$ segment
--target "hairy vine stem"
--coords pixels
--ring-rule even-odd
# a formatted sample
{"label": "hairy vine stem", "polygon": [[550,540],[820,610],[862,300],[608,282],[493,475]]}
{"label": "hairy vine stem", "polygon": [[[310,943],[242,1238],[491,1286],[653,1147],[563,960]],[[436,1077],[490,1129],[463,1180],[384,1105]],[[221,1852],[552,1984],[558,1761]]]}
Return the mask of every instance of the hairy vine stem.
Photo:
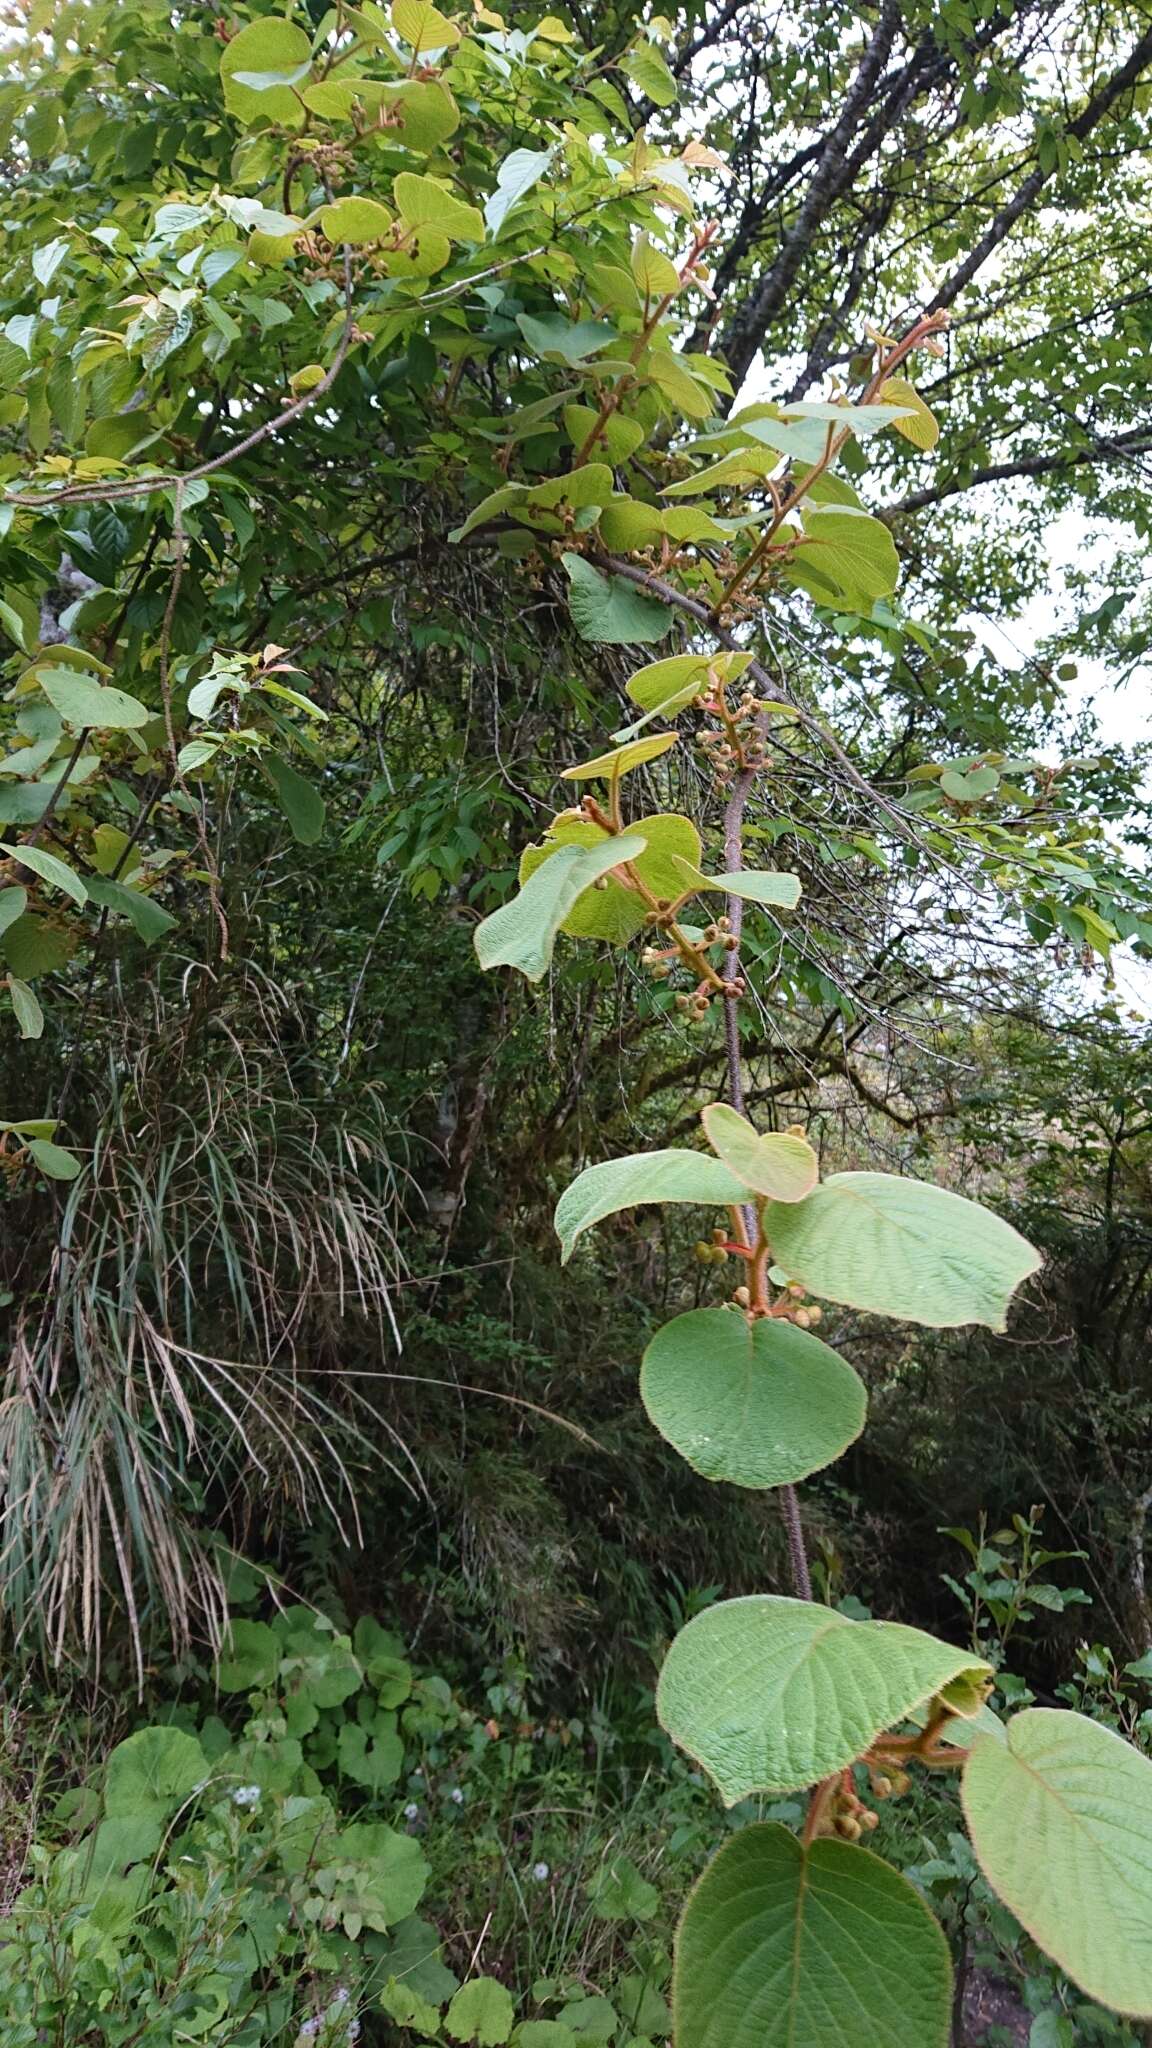
{"label": "hairy vine stem", "polygon": [[[778,1489],[788,1548],[792,1581],[797,1598],[812,1600],[812,1583],[796,1487],[789,1482]],[[756,766],[746,766],[736,777],[726,805],[723,825],[725,870],[737,874],[743,866],[743,824],[747,802],[756,778]],[[743,1115],[745,1104],[737,1006],[740,996],[735,992],[724,995],[724,1024],[727,1065],[727,1092],[732,1108]],[[744,901],[738,894],[726,896],[726,912],[732,936],[739,942],[742,936]],[[741,981],[739,943],[729,954],[726,970],[730,989],[737,990]],[[750,1206],[742,1212],[749,1245],[757,1243],[758,1219]],[[757,738],[763,738],[768,729],[769,713],[759,712],[754,730]]]}

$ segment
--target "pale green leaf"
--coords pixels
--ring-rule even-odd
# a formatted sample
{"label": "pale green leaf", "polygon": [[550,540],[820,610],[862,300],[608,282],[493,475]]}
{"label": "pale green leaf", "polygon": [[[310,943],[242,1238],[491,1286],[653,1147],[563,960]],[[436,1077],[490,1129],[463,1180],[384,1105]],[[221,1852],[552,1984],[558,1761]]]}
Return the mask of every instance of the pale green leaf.
{"label": "pale green leaf", "polygon": [[574,1998],[562,2008],[561,2018],[576,2038],[580,2048],[605,2048],[617,2038],[619,2017],[613,2004],[601,1994]]}
{"label": "pale green leaf", "polygon": [[563,779],[582,780],[601,778],[611,779],[616,778],[668,752],[677,742],[679,735],[675,732],[656,734],[629,742],[620,747],[562,771]]}
{"label": "pale green leaf", "polygon": [[500,2048],[509,2041],[514,2020],[513,2000],[507,1989],[493,1978],[479,1977],[462,1986],[453,1997],[444,2020],[444,2030],[452,2040],[462,2043],[475,2043],[477,2048]]}
{"label": "pale green leaf", "polygon": [[944,769],[939,778],[940,788],[953,800],[966,803],[978,801],[996,791],[1000,783],[1000,775],[997,769],[990,765],[980,765],[965,772],[951,767]]}
{"label": "pale green leaf", "polygon": [[135,698],[111,686],[101,685],[70,669],[59,667],[39,667],[36,671],[39,686],[60,717],[73,729],[137,729],[143,726],[153,714]]}
{"label": "pale green leaf", "polygon": [[296,89],[281,82],[260,90],[240,81],[238,73],[265,76],[273,74],[291,75],[302,83],[311,63],[311,42],[304,30],[287,19],[272,16],[249,22],[224,45],[219,63],[227,109],[247,123],[269,123],[299,127],[304,115]]}
{"label": "pale green leaf", "polygon": [[198,738],[190,741],[180,748],[177,758],[177,766],[182,775],[192,774],[210,762],[219,752],[224,743],[222,735],[220,738]]}
{"label": "pale green leaf", "polygon": [[1005,1743],[982,1737],[973,1744],[963,1773],[962,1798],[973,1845],[986,1878],[1036,1941],[1090,1997],[1130,2017],[1152,2017],[1152,1763],[1106,1726],[1066,1710],[1028,1709],[1010,1719]]}
{"label": "pale green leaf", "polygon": [[0,936],[26,912],[28,898],[26,890],[15,885],[0,889]]}
{"label": "pale green leaf", "polygon": [[855,404],[851,402],[819,401],[800,401],[781,406],[781,413],[788,419],[807,419],[835,426],[849,425],[858,437],[867,438],[910,414],[915,409],[904,403],[883,403]]}
{"label": "pale green leaf", "polygon": [[899,560],[890,531],[882,521],[846,506],[808,506],[803,514],[806,542],[801,554],[801,563],[809,563],[830,579],[852,604],[869,611],[875,600],[892,594],[899,579]]}
{"label": "pale green leaf", "polygon": [[724,872],[711,879],[709,886],[739,897],[744,900],[767,907],[790,910],[795,908],[801,895],[801,883],[797,876],[785,871],[740,870],[736,872]]}
{"label": "pale green leaf", "polygon": [[707,421],[716,410],[715,400],[710,387],[698,381],[690,372],[683,357],[676,352],[653,345],[646,353],[642,361],[642,369],[669,401],[674,409],[691,420]]}
{"label": "pale green leaf", "polygon": [[801,885],[798,877],[785,871],[740,870],[711,877],[705,875],[698,869],[690,870],[686,863],[681,870],[681,886],[683,890],[710,890],[732,895],[774,909],[795,909],[801,894]]}
{"label": "pale green leaf", "polygon": [[450,533],[451,540],[457,542],[481,525],[503,516],[547,532],[563,532],[565,513],[606,502],[613,489],[612,473],[606,464],[593,462],[573,471],[527,484],[503,485],[482,500],[462,526]]}
{"label": "pale green leaf", "polygon": [[62,721],[50,704],[33,701],[24,703],[17,715],[17,725],[20,735],[30,743],[19,747],[0,761],[0,776],[32,777],[52,758],[63,731]]}
{"label": "pale green leaf", "polygon": [[485,202],[484,217],[489,234],[494,238],[498,235],[509,213],[533,188],[549,167],[554,153],[550,150],[538,151],[520,148],[512,151],[503,161],[498,170],[496,188]]}
{"label": "pale green leaf", "polygon": [[756,1192],[777,1202],[795,1203],[803,1199],[816,1186],[819,1170],[816,1154],[804,1138],[788,1133],[758,1133],[747,1119],[725,1103],[714,1103],[703,1109],[702,1118],[707,1139],[720,1158]]}
{"label": "pale green leaf", "polygon": [[955,1649],[918,1630],[890,1622],[856,1621],[817,1603],[764,1595],[726,1601],[699,1614],[675,1638],[660,1675],[657,1698],[659,1719],[674,1741],[705,1768],[729,1806],[755,1791],[782,1792],[806,1787],[844,1768],[861,1756],[877,1737],[962,1674],[973,1685],[991,1669],[969,1651]]}
{"label": "pale green leaf", "polygon": [[1010,1298],[1021,1282],[1041,1266],[1041,1257],[1014,1228],[983,1206],[926,1182],[860,1171],[832,1176],[801,1203],[772,1213],[771,1234],[774,1259],[813,1294],[861,1309],[941,1328],[979,1322],[1003,1330]]}
{"label": "pale green leaf", "polygon": [[642,445],[646,437],[642,422],[624,416],[617,410],[602,422],[599,411],[591,406],[572,404],[565,406],[563,416],[565,429],[575,448],[582,447],[594,429],[599,428],[598,447],[611,465],[622,465]]}
{"label": "pale green leaf", "polygon": [[31,264],[34,276],[44,289],[48,290],[58,269],[68,253],[69,245],[66,238],[58,237],[37,247],[32,253]]}
{"label": "pale green leaf", "polygon": [[[636,819],[629,829],[646,839],[645,851],[631,864],[637,877],[658,898],[673,900],[679,892],[679,883],[674,858],[699,859],[699,834],[689,820],[676,814],[654,814]],[[642,928],[648,908],[640,894],[610,873],[603,886],[584,892],[560,928],[568,935],[625,944]],[[597,846],[606,840],[605,829],[589,818],[565,817],[555,820],[544,843],[527,847],[520,861],[519,879],[522,883],[562,845]]]}
{"label": "pale green leaf", "polygon": [[663,1437],[704,1477],[748,1488],[771,1488],[798,1481],[833,1462],[861,1434],[866,1414],[866,1391],[856,1372],[823,1342],[788,1322],[763,1318],[751,1322],[738,1310],[707,1307],[678,1316],[654,1336],[644,1355],[640,1392],[650,1419]]}
{"label": "pale green leaf", "polygon": [[81,1161],[69,1150],[45,1139],[31,1139],[28,1144],[27,1149],[30,1156],[48,1178],[66,1182],[76,1179],[82,1170]]}
{"label": "pale green leaf", "polygon": [[43,1011],[31,987],[24,981],[10,973],[6,978],[6,983],[21,1037],[25,1039],[38,1039],[42,1036],[44,1025]]}
{"label": "pale green leaf", "polygon": [[644,1204],[668,1202],[727,1208],[746,1202],[748,1188],[719,1161],[701,1153],[671,1148],[648,1153],[631,1155],[587,1167],[560,1197],[553,1221],[562,1246],[562,1261],[567,1264],[579,1235],[597,1223],[625,1209]]}
{"label": "pale green leaf", "polygon": [[626,53],[622,61],[622,68],[630,79],[655,106],[662,108],[670,107],[679,96],[677,83],[662,55],[650,44],[642,42]]}
{"label": "pale green leaf", "polygon": [[207,1758],[193,1735],[173,1726],[145,1727],[114,1747],[107,1758],[104,1801],[108,1817],[131,1816],[139,1809],[162,1807],[172,1811],[209,1777]]}
{"label": "pale green leaf", "polygon": [[523,314],[518,316],[517,324],[529,348],[544,359],[563,361],[573,368],[599,353],[618,339],[615,329],[601,321],[572,322],[560,313],[550,313],[538,316]]}
{"label": "pale green leaf", "polygon": [[476,930],[474,944],[481,967],[486,970],[498,965],[516,966],[531,982],[542,979],[550,964],[556,936],[579,896],[612,868],[630,860],[644,850],[645,840],[636,834],[618,836],[594,847],[564,846],[534,873],[512,901],[483,920]]}
{"label": "pale green leaf", "polygon": [[[751,420],[738,434],[730,427],[724,438],[728,440],[749,434],[758,442],[767,442],[767,446],[734,450],[679,483],[669,483],[663,498],[685,498],[724,487],[743,489],[750,483],[761,483],[781,466],[781,454],[809,463],[820,460],[824,438],[816,428],[786,427],[782,420]],[[694,444],[699,450],[716,443],[714,434],[706,434]]]}
{"label": "pale green leaf", "polygon": [[384,239],[392,229],[394,219],[385,207],[371,197],[347,196],[321,207],[316,217],[329,242],[357,246],[367,245]]}
{"label": "pale green leaf", "polygon": [[416,55],[423,55],[431,51],[443,50],[455,46],[461,39],[461,30],[435,7],[430,0],[394,0],[391,10],[391,20],[396,31],[411,47]]}
{"label": "pale green leaf", "polygon": [[0,842],[0,851],[39,876],[43,882],[60,890],[81,906],[86,902],[88,894],[85,884],[65,862],[41,848],[28,845],[13,845]]}
{"label": "pale green leaf", "polygon": [[233,85],[245,87],[260,93],[279,87],[297,85],[310,75],[311,67],[309,59],[289,70],[257,71],[237,71],[232,74]]}
{"label": "pale green leaf", "polygon": [[673,1987],[678,2039],[685,2048],[944,2048],[950,2037],[952,1974],[947,1942],[929,1909],[910,1882],[865,1848],[821,1838],[806,1849],[783,1825],[763,1822],[743,1829],[716,1854],[690,1895],[678,1929]]}
{"label": "pale green leaf", "polygon": [[689,654],[670,657],[644,666],[633,674],[626,686],[627,695],[645,711],[662,713],[669,716],[692,701],[706,689],[712,676],[728,681],[735,680],[747,667],[754,657],[749,653],[717,653],[705,655]]}
{"label": "pale green leaf", "polygon": [[930,451],[940,438],[940,427],[930,409],[908,380],[901,377],[888,378],[882,387],[879,396],[881,402],[906,408],[904,415],[891,421],[895,432],[920,451]]}
{"label": "pale green leaf", "polygon": [[420,153],[432,153],[458,128],[460,120],[459,108],[452,94],[442,82],[438,80],[407,79],[385,91],[384,102],[393,123],[391,134],[406,147]]}
{"label": "pale green leaf", "polygon": [[378,1716],[376,1727],[368,1728],[350,1719],[342,1720],[337,1739],[337,1759],[343,1776],[376,1795],[396,1782],[403,1768],[404,1748],[396,1727],[396,1715],[389,1713]]}
{"label": "pale green leaf", "polygon": [[425,175],[403,172],[394,180],[393,197],[401,218],[407,227],[430,227],[448,236],[450,240],[478,243],[483,241],[485,229],[483,216],[477,207],[460,199],[444,181]]}
{"label": "pale green leaf", "polygon": [[569,602],[574,624],[583,639],[602,644],[625,644],[657,641],[665,637],[673,625],[673,611],[619,576],[604,577],[580,556],[568,552],[561,558],[572,587]]}
{"label": "pale green leaf", "polygon": [[633,278],[643,299],[656,299],[677,294],[681,281],[676,266],[667,255],[655,247],[647,233],[640,232],[633,243],[630,266]]}

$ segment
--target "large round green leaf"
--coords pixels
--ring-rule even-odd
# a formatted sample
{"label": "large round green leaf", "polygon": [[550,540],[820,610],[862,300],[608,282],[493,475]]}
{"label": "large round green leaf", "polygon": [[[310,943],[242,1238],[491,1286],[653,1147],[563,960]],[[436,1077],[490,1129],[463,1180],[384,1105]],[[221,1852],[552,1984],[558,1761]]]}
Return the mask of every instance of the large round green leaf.
{"label": "large round green leaf", "polygon": [[104,1800],[106,1816],[115,1818],[163,1809],[171,1812],[211,1775],[207,1759],[197,1740],[184,1730],[168,1726],[143,1728],[113,1748],[107,1759]]}
{"label": "large round green leaf", "polygon": [[706,1136],[719,1157],[755,1191],[772,1200],[793,1203],[801,1201],[816,1185],[819,1170],[816,1154],[803,1137],[787,1132],[758,1133],[749,1121],[729,1105],[719,1102],[707,1105],[701,1114]]}
{"label": "large round green leaf", "polygon": [[[647,841],[645,850],[631,863],[637,876],[657,897],[677,898],[682,887],[673,857],[700,859],[700,837],[690,820],[676,814],[655,814],[636,821],[630,829]],[[609,874],[603,886],[588,891],[579,898],[561,928],[566,934],[624,944],[642,928],[648,908],[640,895]],[[593,820],[569,817],[555,821],[545,842],[527,847],[521,859],[519,878],[522,884],[563,845],[598,846],[606,843],[606,832]]]}
{"label": "large round green leaf", "polygon": [[220,61],[226,108],[247,125],[274,124],[299,128],[305,112],[299,95],[311,72],[311,43],[303,29],[285,18],[269,17],[247,23],[225,44]]}
{"label": "large round green leaf", "polygon": [[688,1900],[678,1931],[673,1989],[676,2035],[680,2048],[945,2048],[950,2026],[951,1966],[944,1934],[913,1886],[872,1852],[836,1840],[818,1840],[807,1850],[780,1824],[766,1823],[745,1828],[715,1856]]}
{"label": "large round green leaf", "polygon": [[1152,1764],[1112,1731],[1068,1710],[1030,1709],[1011,1719],[1003,1743],[983,1735],[973,1746],[963,1773],[963,1802],[975,1851],[987,1879],[1037,1942],[1090,1997],[1129,2016],[1152,2017]]}
{"label": "large round green leaf", "polygon": [[247,1692],[272,1683],[278,1672],[282,1651],[280,1638],[269,1625],[255,1620],[236,1618],[230,1624],[228,1634],[223,1643],[216,1671],[216,1684],[225,1693]]}
{"label": "large round green leaf", "polygon": [[656,1334],[643,1356],[641,1395],[654,1427],[705,1477],[751,1488],[770,1488],[798,1480],[834,1461],[862,1431],[866,1412],[866,1391],[856,1372],[827,1345],[789,1323],[765,1319],[750,1324],[742,1313],[725,1308],[707,1308],[680,1315]]}
{"label": "large round green leaf", "polygon": [[655,1152],[628,1156],[587,1167],[563,1193],[555,1210],[554,1225],[562,1244],[562,1261],[566,1263],[579,1236],[594,1224],[615,1213],[635,1205],[669,1202],[731,1207],[746,1202],[749,1189],[719,1161],[703,1154],[669,1147]]}
{"label": "large round green leaf", "polygon": [[775,1260],[814,1294],[865,1310],[910,1320],[932,1327],[951,1327],[973,1322],[1004,1329],[1008,1303],[1016,1287],[1041,1264],[1041,1256],[1008,1223],[985,1208],[947,1190],[909,1178],[866,1172],[832,1175],[802,1202],[772,1212],[770,1230]]}
{"label": "large round green leaf", "polygon": [[[755,1791],[782,1792],[812,1784],[848,1766],[868,1749],[874,1739],[962,1675],[970,1687],[991,1669],[981,1661],[918,1630],[897,1623],[855,1621],[819,1604],[775,1596],[753,1596],[721,1603],[696,1616],[675,1638],[660,1675],[656,1702],[661,1723],[676,1742],[706,1769],[729,1806]],[[980,1696],[973,1691],[970,1704],[975,1712]]]}

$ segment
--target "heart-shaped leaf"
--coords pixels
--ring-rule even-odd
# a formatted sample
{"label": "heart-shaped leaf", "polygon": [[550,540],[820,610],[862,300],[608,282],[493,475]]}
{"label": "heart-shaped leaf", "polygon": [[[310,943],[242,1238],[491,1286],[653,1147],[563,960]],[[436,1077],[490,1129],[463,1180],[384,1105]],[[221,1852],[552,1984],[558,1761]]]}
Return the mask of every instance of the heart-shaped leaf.
{"label": "heart-shaped leaf", "polygon": [[728,1806],[756,1791],[781,1792],[808,1786],[848,1766],[866,1751],[877,1737],[962,1675],[970,1691],[991,1669],[980,1660],[903,1624],[853,1620],[820,1604],[773,1596],[752,1596],[720,1603],[693,1618],[674,1640],[661,1672],[657,1696],[658,1715],[666,1731],[712,1776]]}
{"label": "heart-shaped leaf", "polygon": [[805,1849],[787,1829],[773,1822],[746,1827],[713,1858],[690,1896],[678,1930],[673,1988],[677,2039],[688,2048],[944,2048],[950,2032],[952,1966],[943,1932],[912,1885],[877,1856],[844,1842],[822,1838]]}
{"label": "heart-shaped leaf", "polygon": [[[244,122],[300,127],[304,112],[298,93],[311,65],[311,42],[304,30],[288,20],[273,16],[250,22],[228,40],[219,59],[226,108]],[[239,78],[241,73],[271,81],[278,75],[294,77],[295,85],[271,82],[256,88]]]}
{"label": "heart-shaped leaf", "polygon": [[1128,2016],[1152,2017],[1152,1763],[1105,1726],[1067,1710],[1028,1709],[1010,1719],[1005,1742],[983,1735],[973,1744],[963,1773],[963,1802],[973,1845],[987,1879],[1036,1941],[1091,1998]]}
{"label": "heart-shaped leaf", "polygon": [[1009,1301],[1016,1287],[1042,1264],[1041,1257],[1015,1229],[989,1210],[950,1191],[912,1179],[860,1171],[829,1177],[802,1202],[773,1212],[770,1231],[776,1263],[816,1295],[861,1309],[914,1321],[930,1327],[953,1327],[972,1322],[1003,1330]]}
{"label": "heart-shaped leaf", "polygon": [[705,1308],[680,1315],[655,1335],[644,1354],[640,1391],[652,1424],[702,1476],[749,1488],[770,1488],[797,1481],[834,1461],[862,1431],[867,1407],[865,1387],[851,1366],[818,1339],[791,1324],[765,1318],[753,1322],[731,1309]]}

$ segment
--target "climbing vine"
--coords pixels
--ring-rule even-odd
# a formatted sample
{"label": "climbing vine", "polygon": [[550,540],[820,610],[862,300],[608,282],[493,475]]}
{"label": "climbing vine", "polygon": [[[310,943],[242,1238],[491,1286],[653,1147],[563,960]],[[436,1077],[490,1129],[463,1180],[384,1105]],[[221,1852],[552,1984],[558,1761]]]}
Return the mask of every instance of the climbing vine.
{"label": "climbing vine", "polygon": [[[735,403],[731,374],[707,345],[720,229],[696,200],[721,162],[706,140],[637,118],[676,100],[660,18],[607,58],[552,15],[521,28],[478,0],[466,22],[423,0],[337,5],[325,12],[35,6],[20,72],[0,85],[0,118],[16,160],[0,344],[6,386],[0,478],[0,620],[8,641],[0,778],[0,947],[16,1030],[37,1040],[63,968],[168,939],[198,912],[217,963],[233,948],[224,825],[254,788],[270,795],[300,850],[325,830],[329,712],[307,680],[309,625],[277,569],[278,547],[313,565],[315,598],[374,563],[478,550],[595,649],[670,646],[626,681],[630,719],[562,773],[580,796],[521,857],[518,891],[476,925],[478,961],[543,981],[559,937],[637,949],[655,999],[690,1029],[724,1035],[729,1100],[702,1105],[702,1144],[592,1163],[562,1195],[555,1217],[565,1259],[585,1231],[637,1203],[681,1203],[709,1213],[696,1254],[736,1283],[725,1302],[675,1317],[647,1347],[640,1398],[667,1444],[711,1481],[780,1493],[794,1590],[724,1602],[692,1619],[670,1648],[657,1695],[662,1725],[732,1804],[751,1793],[808,1792],[802,1836],[773,1823],[743,1829],[718,1852],[683,1911],[675,1973],[678,2048],[741,2048],[818,2038],[822,2048],[930,2048],[947,2037],[952,1993],[945,1940],[916,1890],[863,1846],[876,1806],[920,1770],[960,1771],[972,1843],[989,1880],[1035,1938],[1090,1995],[1126,2014],[1152,2015],[1152,1765],[1101,1726],[1068,1712],[1027,1709],[1003,1725],[989,1710],[990,1666],[911,1627],[850,1619],[813,1601],[796,1486],[837,1458],[865,1427],[864,1384],[819,1332],[830,1303],[936,1327],[1003,1323],[1038,1256],[1005,1222],[952,1191],[863,1169],[825,1177],[805,1130],[758,1131],[745,1115],[741,1021],[751,993],[745,916],[783,934],[801,896],[796,875],[747,863],[748,808],[789,734],[875,814],[913,871],[969,846],[1011,916],[1046,920],[1104,956],[1113,938],[1082,836],[1075,865],[1040,809],[1002,827],[989,800],[1019,800],[1003,755],[934,764],[913,801],[870,787],[788,657],[817,617],[931,647],[931,630],[900,612],[898,546],[863,498],[870,446],[930,454],[939,429],[914,380],[948,327],[944,312],[867,331],[824,397]],[[12,1104],[1,1156],[15,1190],[78,1178],[88,1162],[66,1143],[71,1065],[48,1104]],[[628,799],[638,785],[671,802],[673,759],[694,739],[711,801],[702,818]],[[456,523],[429,536],[420,511],[448,497]],[[408,527],[380,546],[388,492]],[[385,478],[366,520],[347,509]],[[264,462],[290,445],[291,480]]]}

